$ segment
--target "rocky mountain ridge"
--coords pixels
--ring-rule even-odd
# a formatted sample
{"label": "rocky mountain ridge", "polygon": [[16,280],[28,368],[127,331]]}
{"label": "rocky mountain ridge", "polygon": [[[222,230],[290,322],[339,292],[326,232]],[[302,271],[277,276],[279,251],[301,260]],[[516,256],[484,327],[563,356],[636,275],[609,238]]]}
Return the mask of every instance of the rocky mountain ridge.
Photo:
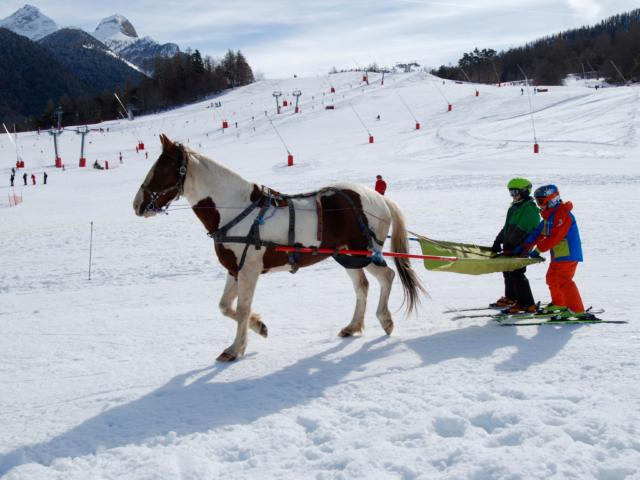
{"label": "rocky mountain ridge", "polygon": [[[179,47],[174,43],[160,44],[148,36],[140,38],[133,24],[123,15],[116,14],[101,20],[95,30],[88,33],[122,58],[132,63],[147,74],[151,74],[153,70],[153,61],[157,56],[170,57],[179,52]],[[4,19],[0,20],[0,26],[26,37],[35,42],[61,29],[54,20],[43,14],[37,7],[28,4]]]}
{"label": "rocky mountain ridge", "polygon": [[18,34],[26,37],[31,40],[36,41],[54,32],[60,28],[52,19],[41,13],[38,8],[28,4],[23,7],[4,19],[0,20],[0,27],[6,28]]}

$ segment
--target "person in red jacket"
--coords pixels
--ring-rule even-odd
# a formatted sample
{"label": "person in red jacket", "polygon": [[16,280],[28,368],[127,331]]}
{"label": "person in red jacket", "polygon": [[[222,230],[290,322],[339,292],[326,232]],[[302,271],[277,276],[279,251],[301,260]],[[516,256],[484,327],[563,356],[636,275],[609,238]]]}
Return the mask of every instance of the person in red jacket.
{"label": "person in red jacket", "polygon": [[534,194],[535,200],[541,209],[542,221],[539,225],[524,242],[524,253],[537,245],[537,249],[528,254],[533,257],[539,256],[539,252],[551,251],[551,262],[546,277],[546,282],[549,288],[551,296],[551,303],[542,310],[546,313],[558,313],[560,317],[569,317],[588,318],[593,316],[586,312],[579,291],[573,279],[578,263],[583,261],[582,248],[577,222],[572,212],[573,206],[571,202],[562,202],[558,188],[554,185],[545,185],[537,189]]}
{"label": "person in red jacket", "polygon": [[386,182],[383,180],[381,175],[376,175],[375,191],[383,195],[385,194],[387,186]]}

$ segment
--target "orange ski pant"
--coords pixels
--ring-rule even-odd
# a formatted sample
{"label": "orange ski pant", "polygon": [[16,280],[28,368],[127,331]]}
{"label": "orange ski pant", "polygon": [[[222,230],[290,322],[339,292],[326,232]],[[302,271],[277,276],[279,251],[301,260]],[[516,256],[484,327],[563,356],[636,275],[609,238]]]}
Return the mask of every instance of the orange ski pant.
{"label": "orange ski pant", "polygon": [[550,290],[552,304],[567,307],[574,312],[581,313],[585,310],[579,291],[573,279],[578,263],[579,262],[552,262],[549,267],[546,277],[546,282]]}

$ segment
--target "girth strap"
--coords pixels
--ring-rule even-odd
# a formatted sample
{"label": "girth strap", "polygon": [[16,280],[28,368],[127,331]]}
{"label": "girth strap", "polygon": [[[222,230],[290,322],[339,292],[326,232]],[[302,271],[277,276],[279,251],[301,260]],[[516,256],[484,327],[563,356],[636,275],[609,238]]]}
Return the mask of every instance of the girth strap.
{"label": "girth strap", "polygon": [[[289,246],[295,246],[295,209],[293,201],[288,201],[289,211],[289,220],[288,243]],[[295,252],[290,252],[288,258],[288,262],[291,267],[291,273],[295,273],[298,269],[297,261],[299,258],[299,253]]]}
{"label": "girth strap", "polygon": [[248,206],[237,216],[225,225],[214,232],[207,235],[211,236],[214,240],[221,241],[226,237],[226,233],[232,228],[239,223],[251,213],[258,205],[259,201],[257,201],[252,203]]}
{"label": "girth strap", "polygon": [[[264,213],[268,210],[270,206],[268,201],[267,204],[262,206],[258,215],[254,220],[254,221],[245,240],[246,245],[243,250],[240,261],[237,268],[238,273],[242,268],[246,259],[246,255],[250,244],[254,245],[256,250],[260,249],[262,245],[262,242],[260,238],[260,226],[263,222]],[[224,241],[229,241],[227,237]]]}

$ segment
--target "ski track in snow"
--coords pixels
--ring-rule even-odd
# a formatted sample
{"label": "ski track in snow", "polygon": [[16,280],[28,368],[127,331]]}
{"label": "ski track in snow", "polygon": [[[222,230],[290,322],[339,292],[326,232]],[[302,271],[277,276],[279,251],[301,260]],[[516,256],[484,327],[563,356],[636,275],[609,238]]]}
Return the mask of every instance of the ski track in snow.
{"label": "ski track in snow", "polygon": [[[18,134],[27,173],[48,171],[50,184],[15,188],[25,199],[17,208],[8,207],[8,175],[16,154],[6,135],[0,136],[0,171],[6,180],[0,188],[0,321],[4,327],[0,342],[0,475],[7,479],[166,478],[463,479],[640,478],[640,388],[637,220],[640,216],[640,173],[638,139],[638,87],[591,89],[576,83],[532,96],[540,154],[534,156],[529,103],[518,87],[477,86],[436,83],[423,73],[387,75],[383,87],[374,73],[371,86],[361,85],[359,74],[347,73],[326,77],[263,81],[193,105],[128,121],[105,122],[87,137],[87,163],[110,161],[110,171],[75,168],[80,136],[68,131],[59,138],[66,172],[53,169],[50,135]],[[556,182],[578,218],[586,259],[575,276],[586,304],[605,308],[604,318],[628,320],[629,324],[506,328],[481,318],[452,322],[443,309],[486,304],[503,293],[500,274],[477,277],[426,272],[417,260],[412,264],[429,290],[418,316],[403,317],[401,287],[396,280],[390,301],[397,328],[386,338],[376,319],[377,285],[373,280],[363,337],[343,340],[336,335],[350,319],[355,299],[348,276],[331,259],[298,272],[262,276],[253,304],[269,328],[268,340],[251,334],[246,357],[227,366],[214,359],[232,340],[236,327],[216,309],[226,276],[214,255],[211,240],[183,200],[175,203],[169,215],[146,220],[134,216],[130,203],[160,149],[159,132],[190,145],[251,179],[287,193],[310,191],[342,179],[371,185],[379,172],[389,183],[388,194],[402,206],[409,229],[437,239],[490,244],[503,222],[509,200],[505,185],[512,176],[527,176],[537,185]],[[288,108],[273,116],[273,90],[289,91],[302,89],[301,115]],[[544,265],[528,269],[535,298],[548,299]],[[296,167],[287,168],[285,151],[268,120],[272,119],[295,157]],[[88,277],[89,222],[94,221],[91,281]],[[351,108],[355,108],[375,138],[373,146]],[[397,94],[407,101],[422,127],[419,131]],[[149,159],[133,148],[143,140]],[[438,87],[454,106],[449,114]],[[232,127],[221,131],[222,119]]]}

